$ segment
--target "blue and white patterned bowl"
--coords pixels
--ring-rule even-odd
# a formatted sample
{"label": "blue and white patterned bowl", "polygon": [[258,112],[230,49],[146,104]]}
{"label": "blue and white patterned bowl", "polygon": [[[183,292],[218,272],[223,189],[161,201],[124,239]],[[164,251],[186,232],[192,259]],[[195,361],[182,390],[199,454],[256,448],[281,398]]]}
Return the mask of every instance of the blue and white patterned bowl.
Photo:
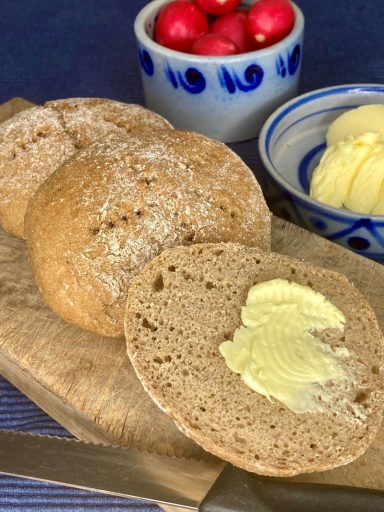
{"label": "blue and white patterned bowl", "polygon": [[[297,94],[302,52],[302,44],[304,28],[304,18],[298,7],[294,5],[296,19],[295,24],[290,34],[280,42],[266,49],[230,56],[197,56],[168,49],[156,43],[152,38],[156,16],[161,8],[171,0],[154,0],[142,9],[135,20],[135,31],[138,47],[142,79],[147,107],[167,118],[175,127],[193,130],[225,142],[233,142],[247,140],[257,136],[263,123],[271,112],[280,105]],[[244,2],[245,6],[253,2]]]}
{"label": "blue and white patterned bowl", "polygon": [[384,216],[365,215],[351,212],[344,209],[331,207],[309,197],[308,193],[312,174],[326,147],[325,138],[328,127],[343,112],[361,105],[377,103],[384,103],[384,85],[368,84],[352,84],[321,89],[300,96],[282,106],[271,115],[263,126],[259,139],[259,149],[261,158],[266,169],[265,194],[271,209],[274,213],[343,246],[367,257],[384,262]]}

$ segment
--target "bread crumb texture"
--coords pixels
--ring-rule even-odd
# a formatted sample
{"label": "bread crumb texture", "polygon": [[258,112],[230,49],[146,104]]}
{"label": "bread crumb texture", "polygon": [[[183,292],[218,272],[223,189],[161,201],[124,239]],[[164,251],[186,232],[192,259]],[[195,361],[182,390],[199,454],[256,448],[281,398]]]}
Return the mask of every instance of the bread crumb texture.
{"label": "bread crumb texture", "polygon": [[24,238],[24,218],[28,202],[41,183],[60,165],[73,154],[111,132],[127,133],[144,129],[171,128],[170,124],[162,117],[138,105],[128,104],[106,99],[92,98],[73,98],[46,102],[43,106],[37,106],[17,114],[10,119],[0,124],[0,224],[8,232],[20,238]]}
{"label": "bread crumb texture", "polygon": [[[156,403],[173,418],[178,428],[208,451],[244,469],[264,475],[285,476],[328,469],[351,462],[364,452],[373,440],[381,422],[384,392],[383,340],[374,312],[360,293],[342,275],[273,253],[260,253],[257,249],[233,244],[203,244],[190,247],[179,247],[164,252],[150,263],[135,280],[129,291],[125,321],[125,331],[129,357],[142,384]],[[294,413],[276,399],[272,401],[253,391],[241,381],[240,376],[229,369],[219,351],[219,344],[233,337],[234,330],[241,324],[240,314],[251,285],[276,278],[282,278],[308,286],[321,293],[347,317],[344,331],[326,330],[316,334],[333,348],[346,347],[351,356],[340,361],[349,381],[328,384],[335,398],[332,402],[323,404],[324,412]]]}
{"label": "bread crumb texture", "polygon": [[133,279],[146,263],[166,248],[205,242],[224,242],[228,241],[257,246],[263,250],[270,250],[270,214],[259,186],[252,173],[239,157],[224,145],[196,133],[173,130],[158,130],[137,134],[113,134],[81,151],[66,162],[44,182],[32,199],[26,215],[26,235],[29,254],[36,281],[47,304],[65,319],[81,327],[105,336],[122,336],[124,314],[128,289]]}

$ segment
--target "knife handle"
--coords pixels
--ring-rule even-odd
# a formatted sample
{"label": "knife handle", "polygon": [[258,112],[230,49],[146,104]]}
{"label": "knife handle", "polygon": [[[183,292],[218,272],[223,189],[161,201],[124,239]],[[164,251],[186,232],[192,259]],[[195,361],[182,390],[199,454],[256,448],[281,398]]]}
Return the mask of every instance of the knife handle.
{"label": "knife handle", "polygon": [[225,468],[199,506],[199,512],[384,512],[384,491],[352,487],[301,483],[279,480],[272,477],[261,477],[227,464]]}

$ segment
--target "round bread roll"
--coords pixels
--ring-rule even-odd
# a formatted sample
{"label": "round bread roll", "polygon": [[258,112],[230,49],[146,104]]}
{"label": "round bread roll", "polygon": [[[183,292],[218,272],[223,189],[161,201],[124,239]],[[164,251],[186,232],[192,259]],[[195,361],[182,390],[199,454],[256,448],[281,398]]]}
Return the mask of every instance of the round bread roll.
{"label": "round bread roll", "polygon": [[[169,249],[150,262],[132,284],[128,293],[125,329],[129,357],[139,379],[154,401],[173,418],[179,429],[209,452],[249,471],[272,476],[290,476],[301,473],[326,470],[350,462],[360,456],[372,442],[381,424],[384,398],[384,341],[373,310],[362,296],[343,275],[274,253],[260,253],[257,249],[233,244],[201,244]],[[234,332],[241,324],[241,309],[245,304],[249,290],[255,283],[281,278],[307,286],[321,293],[345,315],[344,331],[329,328],[316,334],[332,347],[346,348],[350,354],[340,362],[345,371],[346,380],[330,382],[333,398],[328,402],[323,400],[324,411],[295,413],[277,399],[269,399],[254,391],[243,382],[238,374],[229,369],[218,348],[222,342],[233,339]],[[283,354],[279,362],[288,373]]]}
{"label": "round bread roll", "polygon": [[132,280],[141,270],[145,264],[165,248],[177,245],[204,242],[232,241],[256,246],[263,250],[270,249],[270,214],[257,181],[242,160],[223,144],[196,133],[172,130],[159,130],[151,133],[112,135],[91,145],[68,160],[44,182],[32,199],[26,214],[26,237],[31,262],[36,281],[47,304],[66,320],[101,335],[115,337],[123,335],[123,321],[127,292]]}
{"label": "round bread roll", "polygon": [[41,183],[60,165],[70,156],[110,132],[120,132],[124,133],[144,129],[171,128],[170,124],[162,117],[138,105],[128,104],[106,99],[74,98],[47,102],[44,106],[34,107],[20,113],[0,124],[0,225],[9,233],[20,238],[24,238],[24,217],[28,202]]}

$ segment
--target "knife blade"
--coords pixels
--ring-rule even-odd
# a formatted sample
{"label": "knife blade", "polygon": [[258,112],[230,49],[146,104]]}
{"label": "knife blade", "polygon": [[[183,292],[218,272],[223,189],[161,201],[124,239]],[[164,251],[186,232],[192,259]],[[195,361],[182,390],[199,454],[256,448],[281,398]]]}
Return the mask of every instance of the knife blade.
{"label": "knife blade", "polygon": [[257,476],[222,462],[208,462],[182,459],[128,449],[91,444],[72,439],[37,435],[0,430],[0,473],[50,482],[67,486],[95,491],[117,496],[135,498],[207,512],[354,512],[368,511],[379,512],[384,511],[384,491],[317,484],[303,484],[275,478]]}
{"label": "knife blade", "polygon": [[194,461],[169,457],[128,449],[123,449],[82,442],[71,438],[63,438],[30,434],[0,430],[0,472],[10,475],[19,476],[125,497],[139,498],[160,503],[177,505],[188,508],[196,508],[208,491],[215,479],[222,470],[223,464]]}

